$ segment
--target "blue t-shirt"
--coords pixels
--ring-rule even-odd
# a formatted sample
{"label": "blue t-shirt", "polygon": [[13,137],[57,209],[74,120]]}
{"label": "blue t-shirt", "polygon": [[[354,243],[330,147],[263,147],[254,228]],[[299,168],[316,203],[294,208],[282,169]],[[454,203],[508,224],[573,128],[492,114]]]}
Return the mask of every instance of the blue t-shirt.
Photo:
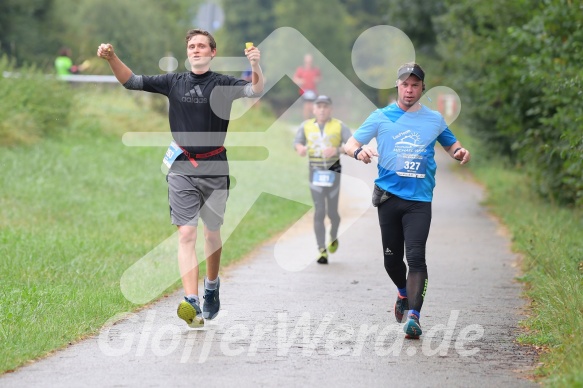
{"label": "blue t-shirt", "polygon": [[416,112],[405,112],[395,103],[384,108],[375,110],[356,131],[353,136],[360,144],[367,144],[376,136],[379,156],[378,165],[378,177],[375,181],[376,185],[400,198],[416,201],[431,202],[435,185],[435,175],[437,167],[434,158],[434,147],[436,141],[446,148],[458,141],[449,129],[440,113],[423,106]]}

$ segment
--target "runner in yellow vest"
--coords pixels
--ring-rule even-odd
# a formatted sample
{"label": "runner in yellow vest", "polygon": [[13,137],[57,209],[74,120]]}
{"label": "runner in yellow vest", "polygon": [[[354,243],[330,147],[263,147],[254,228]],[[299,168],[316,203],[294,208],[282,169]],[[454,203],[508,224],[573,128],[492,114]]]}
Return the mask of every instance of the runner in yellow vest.
{"label": "runner in yellow vest", "polygon": [[[294,142],[296,152],[302,157],[307,155],[309,159],[309,170],[310,188],[315,208],[314,219],[314,229],[319,252],[317,262],[321,264],[328,264],[328,252],[333,253],[338,249],[338,242],[337,235],[340,222],[338,207],[341,171],[340,154],[344,152],[342,146],[351,136],[351,131],[345,124],[331,116],[332,110],[332,100],[328,97],[320,94],[314,102],[313,111],[315,118],[309,119],[303,122],[298,129]],[[325,237],[326,231],[324,221],[327,214],[331,224],[330,237],[330,244],[326,248]]]}

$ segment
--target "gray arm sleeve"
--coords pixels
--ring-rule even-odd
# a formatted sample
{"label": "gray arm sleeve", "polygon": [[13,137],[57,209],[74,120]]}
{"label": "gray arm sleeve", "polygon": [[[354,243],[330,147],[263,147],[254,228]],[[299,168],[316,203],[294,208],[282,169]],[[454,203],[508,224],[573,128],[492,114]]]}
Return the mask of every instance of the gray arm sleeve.
{"label": "gray arm sleeve", "polygon": [[295,148],[295,144],[299,144],[306,145],[306,139],[304,129],[304,123],[302,123],[298,129],[294,140],[294,146]]}
{"label": "gray arm sleeve", "polygon": [[143,79],[141,75],[137,76],[136,75],[132,73],[132,74],[128,81],[122,85],[127,89],[130,90],[143,90]]}
{"label": "gray arm sleeve", "polygon": [[346,143],[352,135],[351,131],[348,126],[346,126],[343,122],[341,125],[341,133],[342,143]]}
{"label": "gray arm sleeve", "polygon": [[254,93],[252,87],[252,83],[249,83],[244,86],[244,95],[247,97],[258,97],[262,94],[261,93],[257,94]]}

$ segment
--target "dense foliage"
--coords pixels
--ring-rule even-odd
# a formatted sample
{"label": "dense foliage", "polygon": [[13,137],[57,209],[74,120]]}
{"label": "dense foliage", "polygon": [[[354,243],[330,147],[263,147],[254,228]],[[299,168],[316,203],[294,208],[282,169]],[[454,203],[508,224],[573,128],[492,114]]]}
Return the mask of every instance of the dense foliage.
{"label": "dense foliage", "polygon": [[583,64],[583,6],[579,1],[559,0],[522,0],[510,2],[497,0],[486,3],[476,0],[462,2],[448,1],[447,12],[437,20],[437,30],[440,41],[439,50],[445,62],[444,66],[450,80],[456,85],[456,90],[463,95],[464,109],[474,135],[482,139],[494,156],[503,156],[533,176],[536,190],[544,197],[560,203],[575,205],[583,205],[583,136],[582,125],[583,103],[582,94]]}
{"label": "dense foliage", "polygon": [[[162,2],[154,0],[140,0],[139,4],[132,0],[8,0],[0,2],[0,47],[3,52],[16,59],[18,64],[34,64],[48,72],[53,72],[53,63],[60,47],[71,47],[74,62],[79,63],[89,58],[92,65],[88,72],[98,74],[108,70],[103,61],[97,60],[94,53],[101,42],[109,42],[115,45],[117,50],[130,67],[137,72],[155,73],[160,72],[158,64],[161,57],[171,54],[176,56],[180,63],[186,59],[184,38],[186,30],[191,26],[199,5],[202,1],[185,2],[180,0],[166,0]],[[179,65],[181,72],[185,66]]]}

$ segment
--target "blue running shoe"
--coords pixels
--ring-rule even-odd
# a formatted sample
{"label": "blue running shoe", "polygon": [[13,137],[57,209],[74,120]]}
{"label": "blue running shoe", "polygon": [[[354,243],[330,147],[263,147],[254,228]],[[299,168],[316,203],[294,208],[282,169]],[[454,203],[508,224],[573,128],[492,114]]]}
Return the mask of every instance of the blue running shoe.
{"label": "blue running shoe", "polygon": [[193,299],[188,298],[185,296],[183,301],[179,305],[177,311],[178,317],[182,319],[187,323],[189,327],[198,328],[204,326],[204,321],[201,309],[199,303]]}
{"label": "blue running shoe", "polygon": [[205,290],[203,309],[203,318],[211,320],[215,318],[218,313],[220,309],[219,289],[220,285],[220,278],[217,278],[218,280],[216,287],[216,289],[212,290],[206,288],[207,279],[205,278],[204,282],[205,286]]}
{"label": "blue running shoe", "polygon": [[404,338],[413,339],[418,339],[422,332],[419,320],[414,314],[410,314],[406,323],[404,327],[404,332],[406,333],[406,337]]}
{"label": "blue running shoe", "polygon": [[408,302],[408,298],[407,297],[403,297],[399,294],[396,302],[394,306],[394,312],[397,322],[402,323],[405,312],[409,310]]}

